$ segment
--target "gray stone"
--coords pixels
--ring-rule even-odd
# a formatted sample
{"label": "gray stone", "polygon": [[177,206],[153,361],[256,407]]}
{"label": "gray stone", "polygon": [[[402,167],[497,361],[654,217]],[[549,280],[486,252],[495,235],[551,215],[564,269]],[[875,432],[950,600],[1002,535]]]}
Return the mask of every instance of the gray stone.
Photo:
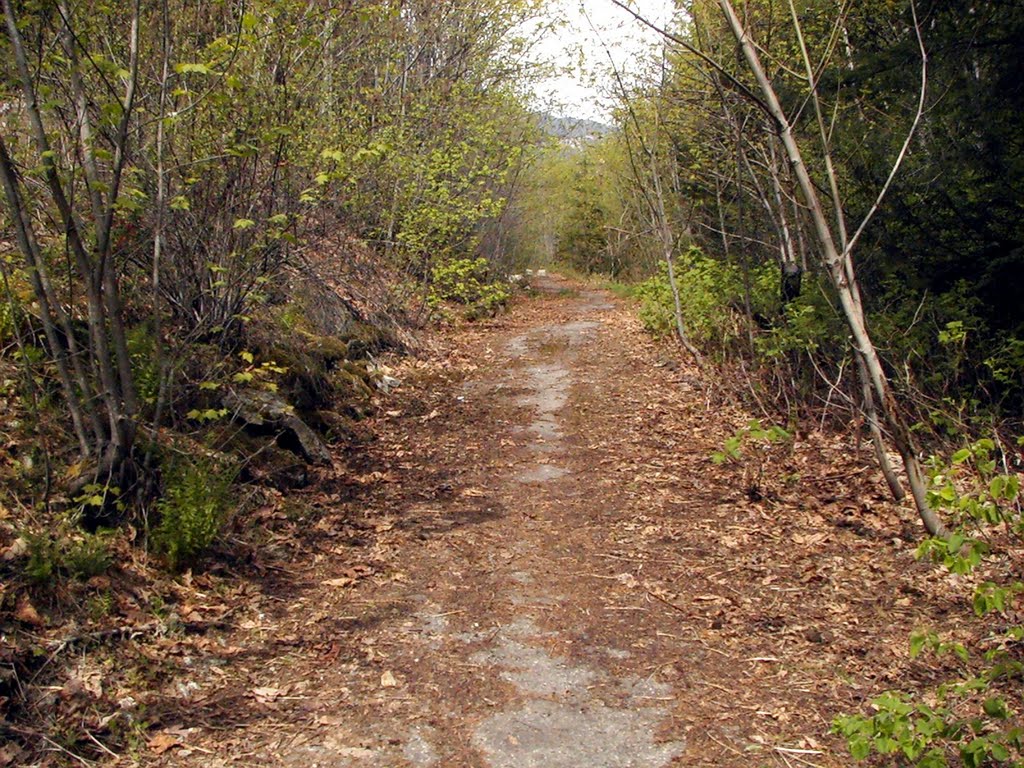
{"label": "gray stone", "polygon": [[293,437],[299,453],[312,464],[325,465],[331,464],[331,454],[327,447],[312,429],[300,418],[296,415],[293,407],[278,394],[266,391],[228,390],[223,397],[223,405],[233,412],[234,417],[248,425],[287,433]]}

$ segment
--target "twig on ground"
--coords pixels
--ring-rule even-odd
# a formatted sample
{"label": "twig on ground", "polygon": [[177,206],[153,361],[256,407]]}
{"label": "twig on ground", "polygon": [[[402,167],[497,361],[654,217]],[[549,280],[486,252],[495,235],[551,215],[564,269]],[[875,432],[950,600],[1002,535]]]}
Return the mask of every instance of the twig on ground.
{"label": "twig on ground", "polygon": [[742,757],[746,757],[742,752],[720,741],[709,733],[706,733],[707,737],[723,748],[733,753]]}
{"label": "twig on ground", "polygon": [[86,736],[104,752],[116,759],[120,759],[120,755],[114,752],[101,742],[89,731],[85,730],[84,732]]}

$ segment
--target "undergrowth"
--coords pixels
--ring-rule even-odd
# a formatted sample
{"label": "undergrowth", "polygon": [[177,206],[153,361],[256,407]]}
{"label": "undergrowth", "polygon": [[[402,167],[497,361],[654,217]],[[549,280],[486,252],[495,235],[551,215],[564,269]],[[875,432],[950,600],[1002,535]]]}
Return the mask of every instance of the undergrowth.
{"label": "undergrowth", "polygon": [[214,466],[190,459],[183,460],[168,471],[163,495],[157,505],[159,520],[150,533],[150,540],[155,550],[165,556],[171,569],[178,570],[191,563],[211,545],[220,531],[232,508],[232,483],[237,473],[234,468]]}
{"label": "undergrowth", "polygon": [[834,732],[845,737],[852,756],[860,761],[873,754],[898,756],[919,768],[1005,766],[1012,768],[1024,767],[1024,730],[1021,723],[1020,692],[1024,674],[1024,626],[1017,611],[1024,588],[1017,568],[1024,536],[1019,476],[1000,467],[996,442],[984,438],[958,450],[947,460],[931,459],[929,503],[955,525],[949,538],[930,538],[920,545],[917,555],[956,575],[967,576],[982,570],[1001,574],[1000,580],[984,579],[973,588],[972,603],[978,622],[971,639],[944,638],[936,631],[925,627],[909,638],[909,655],[915,659],[926,653],[951,656],[959,663],[960,675],[923,691],[888,690],[870,700],[870,713],[844,714],[835,719]]}

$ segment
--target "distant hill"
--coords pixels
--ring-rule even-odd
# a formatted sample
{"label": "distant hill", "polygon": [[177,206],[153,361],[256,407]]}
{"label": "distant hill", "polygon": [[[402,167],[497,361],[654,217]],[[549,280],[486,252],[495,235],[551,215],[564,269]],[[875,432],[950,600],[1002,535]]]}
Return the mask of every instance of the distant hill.
{"label": "distant hill", "polygon": [[548,134],[560,140],[573,143],[600,138],[614,131],[612,126],[597,121],[573,117],[557,116],[541,111],[537,116],[540,127]]}

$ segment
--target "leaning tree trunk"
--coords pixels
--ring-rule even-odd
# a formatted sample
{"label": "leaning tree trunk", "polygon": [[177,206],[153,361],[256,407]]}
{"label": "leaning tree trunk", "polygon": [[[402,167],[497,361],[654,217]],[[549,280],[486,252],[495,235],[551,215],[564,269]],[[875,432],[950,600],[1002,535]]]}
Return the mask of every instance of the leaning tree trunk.
{"label": "leaning tree trunk", "polygon": [[[921,468],[916,444],[902,416],[876,349],[868,331],[849,248],[838,249],[816,187],[811,179],[788,118],[760,60],[758,53],[729,0],[718,0],[727,22],[764,97],[766,106],[778,129],[783,146],[812,219],[825,266],[838,295],[845,319],[852,335],[855,352],[864,362],[858,369],[862,382],[869,386],[881,415],[888,428],[895,447],[901,456],[916,508],[928,532],[934,536],[948,536],[948,531],[928,503],[925,476]],[[883,461],[882,450],[878,460]]]}

